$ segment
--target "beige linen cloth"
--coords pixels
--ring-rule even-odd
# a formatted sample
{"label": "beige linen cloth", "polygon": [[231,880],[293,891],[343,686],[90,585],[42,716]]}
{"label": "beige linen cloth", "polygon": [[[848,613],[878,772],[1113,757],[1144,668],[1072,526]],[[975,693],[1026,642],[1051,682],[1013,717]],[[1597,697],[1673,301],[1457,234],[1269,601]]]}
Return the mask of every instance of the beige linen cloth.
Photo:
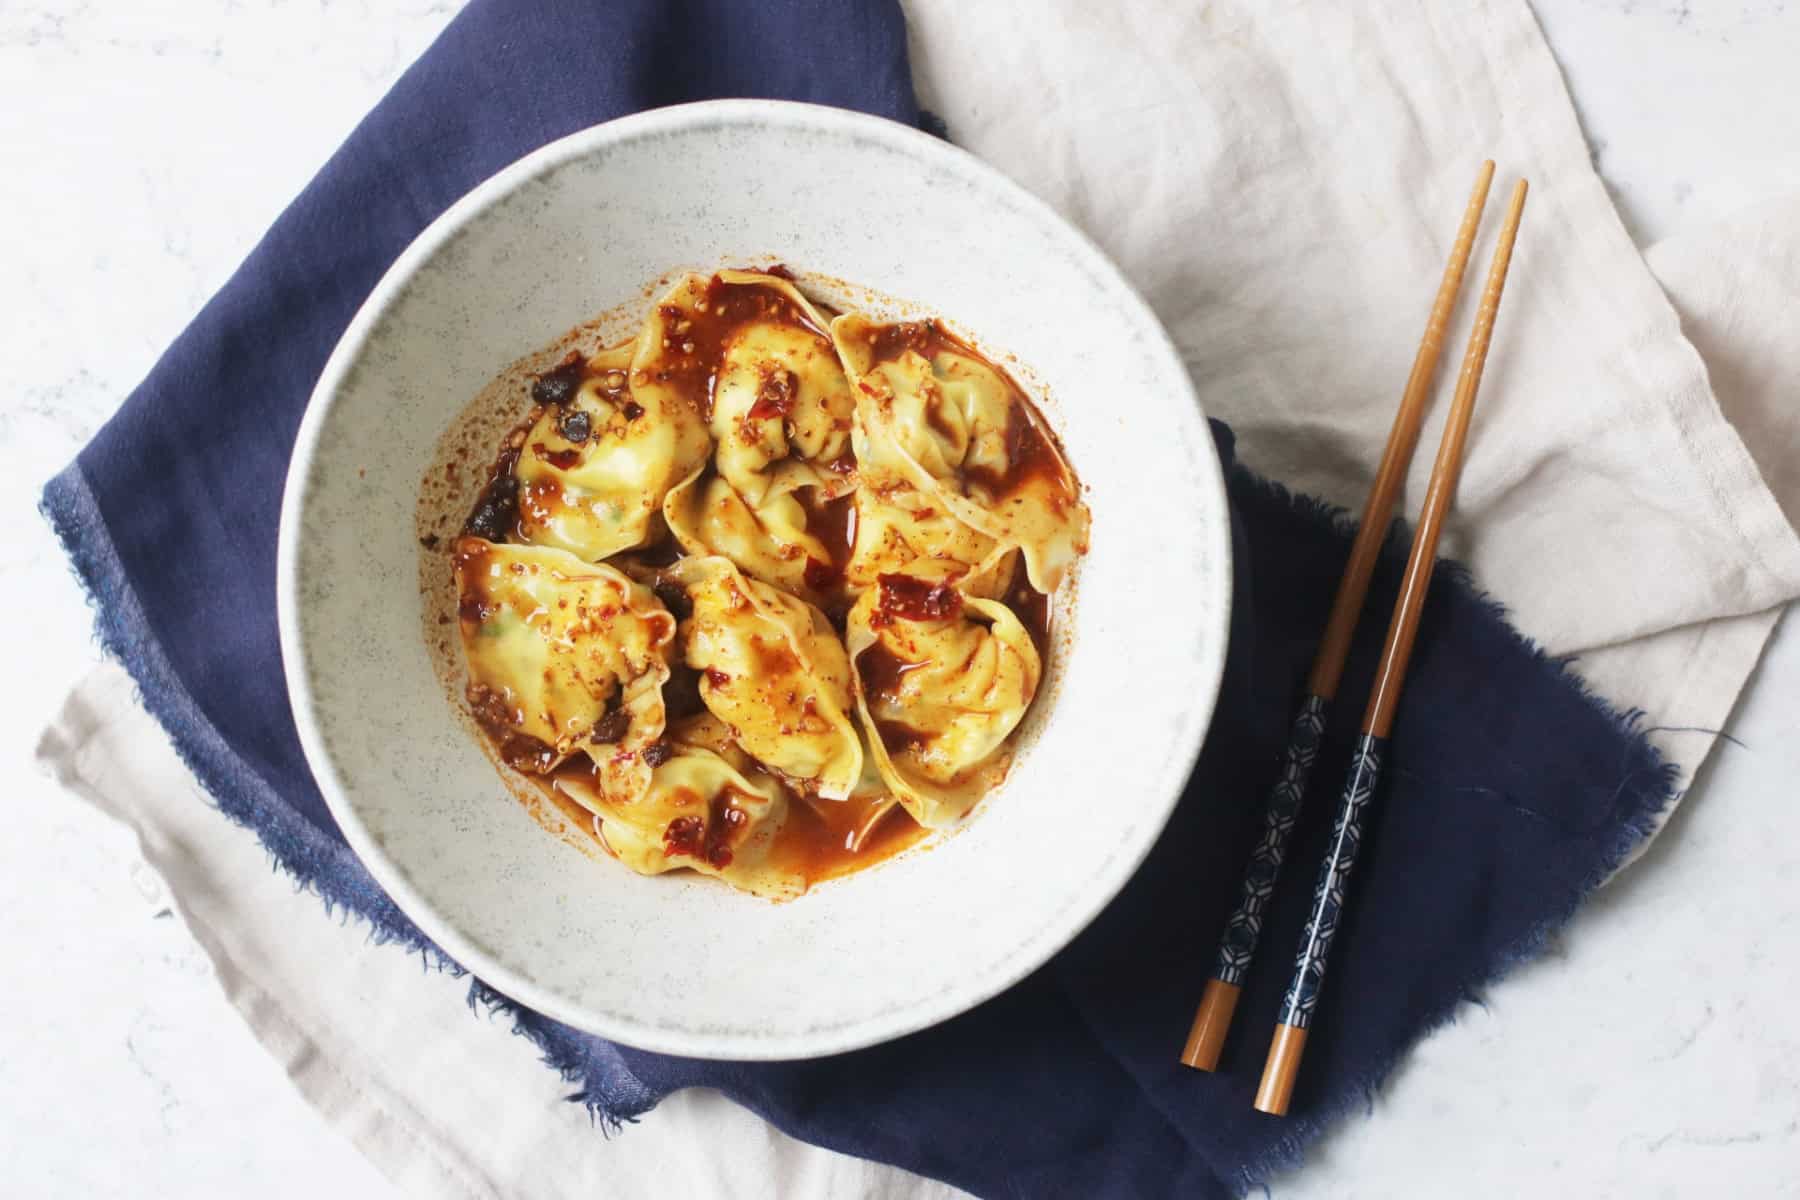
{"label": "beige linen cloth", "polygon": [[[1595,690],[1621,708],[1639,708],[1687,779],[1709,749],[1723,724],[1783,603],[1800,593],[1800,545],[1789,522],[1800,503],[1800,425],[1788,383],[1800,370],[1800,202],[1752,213],[1718,235],[1665,244],[1640,257],[1596,177],[1557,68],[1523,0],[1464,5],[1111,4],[915,0],[909,7],[921,100],[947,119],[956,140],[1055,205],[1119,262],[1174,333],[1210,413],[1233,423],[1247,464],[1298,489],[1357,505],[1376,461],[1452,234],[1480,158],[1497,159],[1496,197],[1520,174],[1533,185],[1445,552],[1465,560],[1523,630],[1553,654],[1572,655]],[[624,1134],[604,1141],[523,1040],[465,1010],[460,984],[319,915],[316,901],[271,874],[255,841],[210,810],[117,669],[106,666],[80,686],[42,742],[41,759],[74,789],[133,826],[238,1009],[312,1102],[396,1180],[424,1195],[941,1196],[951,1189],[794,1142],[712,1093],[677,1095]],[[1407,510],[1416,509],[1443,414],[1442,388],[1409,484]],[[1451,374],[1473,304],[1463,304],[1446,361]],[[1475,270],[1483,270],[1500,208],[1492,200]]]}

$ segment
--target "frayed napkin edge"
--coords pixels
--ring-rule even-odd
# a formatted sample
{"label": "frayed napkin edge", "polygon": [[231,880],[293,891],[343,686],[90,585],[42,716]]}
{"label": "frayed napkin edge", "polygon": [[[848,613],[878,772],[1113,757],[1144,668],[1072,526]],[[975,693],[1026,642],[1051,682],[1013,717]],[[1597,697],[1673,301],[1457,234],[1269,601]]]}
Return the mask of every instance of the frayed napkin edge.
{"label": "frayed napkin edge", "polygon": [[[1623,816],[1594,869],[1562,903],[1513,942],[1497,959],[1462,980],[1453,994],[1427,1014],[1415,1037],[1386,1057],[1364,1078],[1350,1082],[1339,1102],[1308,1118],[1284,1118],[1289,1130],[1274,1146],[1222,1180],[1235,1195],[1258,1190],[1269,1196],[1271,1179],[1302,1164],[1306,1154],[1326,1133],[1359,1110],[1368,1116],[1395,1070],[1412,1050],[1440,1029],[1459,1020],[1465,1005],[1486,1007],[1485,994],[1515,970],[1540,958],[1593,894],[1617,875],[1658,832],[1681,798],[1681,767],[1649,741],[1641,709],[1621,709],[1593,690],[1574,668],[1577,658],[1550,655],[1511,621],[1507,606],[1476,584],[1469,568],[1456,560],[1439,558],[1433,570],[1433,585],[1455,587],[1506,630],[1516,649],[1550,668],[1557,681],[1604,715],[1620,735],[1640,745],[1650,758],[1640,809]],[[1326,523],[1348,540],[1360,524],[1351,511],[1264,477],[1234,458],[1228,441],[1226,475],[1231,489],[1242,487],[1260,499],[1310,519]],[[1383,562],[1405,562],[1414,531],[1403,517],[1394,521],[1380,551]],[[1622,804],[1631,793],[1629,773],[1620,783],[1614,804]]]}
{"label": "frayed napkin edge", "polygon": [[[349,847],[334,843],[301,817],[237,756],[196,706],[153,638],[78,463],[72,464],[46,485],[39,507],[67,554],[95,617],[95,637],[131,676],[136,700],[153,717],[214,805],[236,824],[252,831],[273,861],[297,886],[318,896],[328,914],[363,922],[374,944],[398,944],[419,955],[426,967],[470,979],[467,1003],[472,1012],[510,1020],[512,1032],[532,1042],[544,1063],[575,1089],[566,1099],[583,1104],[605,1134],[615,1132],[653,1108],[664,1097],[639,1082],[612,1044],[531,1012],[474,976],[423,934],[373,881]],[[1464,1004],[1483,1004],[1483,994],[1520,966],[1539,958],[1592,893],[1610,879],[1659,830],[1664,816],[1679,801],[1680,768],[1648,741],[1640,710],[1620,710],[1590,688],[1568,658],[1552,657],[1511,622],[1504,604],[1476,585],[1468,568],[1453,560],[1439,559],[1433,579],[1464,593],[1505,629],[1517,648],[1550,668],[1555,678],[1605,715],[1621,735],[1642,745],[1654,772],[1639,810],[1624,817],[1593,872],[1550,914],[1519,938],[1500,958],[1464,980],[1453,995],[1428,1015],[1416,1038],[1387,1057],[1364,1079],[1352,1081],[1340,1102],[1311,1117],[1293,1120],[1283,1139],[1222,1181],[1237,1194],[1268,1187],[1269,1178],[1301,1164],[1307,1151],[1324,1133],[1360,1109],[1369,1113],[1394,1069],[1414,1046],[1457,1018]],[[1229,480],[1263,499],[1351,537],[1357,524],[1354,513],[1261,476],[1232,457],[1228,432],[1224,446]],[[1412,529],[1401,519],[1389,532],[1381,555],[1404,560]],[[596,1076],[622,1079],[622,1085],[600,1094],[591,1087]],[[255,804],[233,798],[234,793],[262,798],[261,820]],[[1632,793],[1621,780],[1617,803]]]}
{"label": "frayed napkin edge", "polygon": [[[195,704],[154,639],[79,464],[74,462],[46,484],[38,508],[62,545],[94,616],[95,636],[103,651],[120,663],[132,680],[134,699],[155,719],[183,764],[194,774],[210,803],[235,824],[252,832],[274,864],[301,889],[317,896],[327,915],[363,924],[373,945],[398,945],[419,956],[425,968],[470,979],[467,1002],[471,1012],[511,1020],[511,1032],[530,1041],[544,1063],[575,1089],[566,1099],[583,1105],[605,1134],[615,1132],[653,1108],[664,1098],[640,1082],[609,1042],[579,1032],[525,1008],[472,975],[417,928],[370,877],[349,846],[336,844],[298,814],[233,751]],[[619,1083],[603,1093],[593,1087],[601,1050],[610,1056],[603,1069]]]}

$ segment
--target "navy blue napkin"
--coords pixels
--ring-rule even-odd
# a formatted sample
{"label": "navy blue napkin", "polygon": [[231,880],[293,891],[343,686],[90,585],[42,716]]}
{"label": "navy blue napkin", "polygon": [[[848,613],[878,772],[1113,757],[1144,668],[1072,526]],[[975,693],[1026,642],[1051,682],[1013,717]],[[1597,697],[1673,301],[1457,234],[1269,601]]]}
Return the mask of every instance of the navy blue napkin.
{"label": "navy blue napkin", "polygon": [[[1643,738],[1522,637],[1448,564],[1434,582],[1404,702],[1290,1119],[1261,1117],[1249,1105],[1400,567],[1397,544],[1383,561],[1283,883],[1219,1075],[1196,1075],[1175,1063],[1349,539],[1344,517],[1264,481],[1233,461],[1230,432],[1214,425],[1231,490],[1237,596],[1226,680],[1214,727],[1172,825],[1128,889],[1069,949],[1002,997],[935,1029],[853,1055],[780,1065],[679,1060],[608,1044],[511,1004],[476,981],[470,999],[506,1011],[609,1124],[635,1117],[681,1086],[715,1086],[799,1138],[932,1175],[985,1195],[1228,1195],[1287,1163],[1333,1118],[1363,1101],[1409,1044],[1543,941],[1632,845],[1668,796],[1672,776]],[[135,675],[147,704],[224,812],[255,830],[280,864],[324,898],[366,917],[378,937],[437,953],[371,880],[345,845],[307,772],[286,701],[274,618],[276,520],[288,456],[306,400],[331,347],[383,270],[431,219],[483,178],[553,138],[641,108],[714,97],[765,96],[829,103],[918,124],[901,15],[891,0],[618,1],[605,5],[475,0],[350,137],[74,463],[47,485],[43,505],[95,601],[101,640]]]}

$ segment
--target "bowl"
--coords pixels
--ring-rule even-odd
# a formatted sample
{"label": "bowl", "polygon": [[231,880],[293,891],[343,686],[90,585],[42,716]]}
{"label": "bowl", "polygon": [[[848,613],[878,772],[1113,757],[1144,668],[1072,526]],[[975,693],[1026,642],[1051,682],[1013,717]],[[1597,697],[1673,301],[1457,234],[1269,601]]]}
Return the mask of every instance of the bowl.
{"label": "bowl", "polygon": [[[1154,315],[1097,248],[1045,205],[963,151],[909,127],[844,111],[788,102],[722,101],[662,109],[597,126],[546,146],[481,184],[429,226],[387,272],[354,319],[323,371],[298,436],[285,491],[278,562],[279,628],[293,713],[316,781],[350,844],[395,902],[442,949],[499,991],[562,1022],[644,1049],[696,1057],[781,1060],[846,1051],[930,1026],[995,995],[1049,959],[1101,911],[1144,859],[1181,795],[1212,713],[1226,647],[1230,585],[1228,518],[1217,454],[1182,362]],[[1004,784],[951,836],[778,905],[685,873],[646,879],[553,838],[511,797],[447,700],[425,649],[413,512],[437,434],[504,367],[673,270],[773,261],[873,288],[941,316],[1017,368],[1062,438],[1092,511],[1091,551],[1082,562],[1035,725]]]}

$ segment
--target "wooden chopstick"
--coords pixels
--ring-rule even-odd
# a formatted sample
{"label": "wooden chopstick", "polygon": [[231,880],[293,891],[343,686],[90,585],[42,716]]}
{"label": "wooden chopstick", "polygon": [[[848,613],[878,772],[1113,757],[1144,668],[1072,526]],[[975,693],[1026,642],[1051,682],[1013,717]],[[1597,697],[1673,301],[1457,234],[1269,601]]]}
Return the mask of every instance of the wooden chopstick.
{"label": "wooden chopstick", "polygon": [[1334,697],[1375,564],[1415,449],[1449,318],[1455,305],[1494,172],[1492,160],[1482,163],[1455,239],[1343,572],[1276,780],[1266,801],[1262,834],[1248,864],[1237,904],[1217,947],[1214,970],[1201,999],[1179,1061],[1203,1071],[1215,1070],[1245,975],[1259,940],[1264,909],[1284,862],[1287,842],[1301,804],[1330,701]]}
{"label": "wooden chopstick", "polygon": [[1345,892],[1360,842],[1364,813],[1379,778],[1380,764],[1417,634],[1418,621],[1435,565],[1437,542],[1458,482],[1469,426],[1526,197],[1527,183],[1521,179],[1514,188],[1469,340],[1362,727],[1314,895],[1312,911],[1302,934],[1297,960],[1255,1100],[1256,1109],[1280,1116],[1287,1112],[1334,935],[1346,900]]}

